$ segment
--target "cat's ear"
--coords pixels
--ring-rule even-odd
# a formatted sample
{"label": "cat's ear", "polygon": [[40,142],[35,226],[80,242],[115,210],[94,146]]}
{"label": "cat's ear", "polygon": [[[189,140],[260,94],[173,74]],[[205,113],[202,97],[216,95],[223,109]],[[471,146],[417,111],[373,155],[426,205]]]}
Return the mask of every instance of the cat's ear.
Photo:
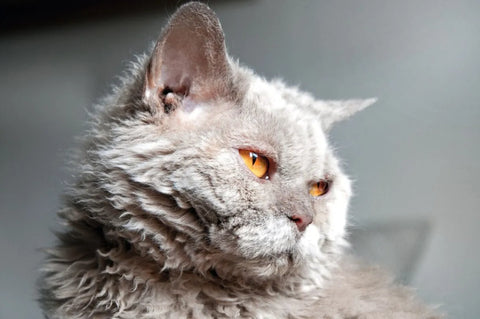
{"label": "cat's ear", "polygon": [[360,100],[356,99],[348,100],[327,100],[319,101],[315,103],[315,107],[320,113],[322,123],[325,130],[329,130],[333,124],[337,122],[345,119],[349,117],[359,111],[371,105],[377,101],[377,98],[371,98]]}
{"label": "cat's ear", "polygon": [[165,97],[170,92],[182,98],[187,97],[196,102],[206,101],[227,93],[231,77],[231,69],[228,61],[223,32],[219,21],[214,12],[205,4],[198,2],[191,2],[180,7],[170,19],[160,38],[156,44],[147,69],[145,81],[144,98],[148,103],[156,103],[163,106]]}

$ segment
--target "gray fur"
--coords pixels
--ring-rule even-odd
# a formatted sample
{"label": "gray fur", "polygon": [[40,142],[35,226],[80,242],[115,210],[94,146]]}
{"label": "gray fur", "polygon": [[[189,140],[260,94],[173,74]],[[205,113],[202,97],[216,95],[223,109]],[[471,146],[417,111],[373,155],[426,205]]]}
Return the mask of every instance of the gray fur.
{"label": "gray fur", "polygon": [[[342,256],[348,201],[351,195],[350,183],[329,146],[326,133],[332,124],[371,104],[374,100],[318,101],[298,89],[285,86],[281,81],[268,82],[231,59],[226,53],[220,24],[212,11],[201,3],[190,3],[180,8],[170,21],[150,56],[140,57],[118,88],[97,107],[80,156],[75,182],[65,197],[65,207],[59,214],[65,222],[65,229],[58,236],[58,245],[49,250],[40,284],[40,302],[47,318],[406,318],[438,318],[431,309],[418,302],[406,288],[395,286],[378,270],[361,266]],[[274,161],[274,171],[268,181],[259,179],[247,169],[238,153],[239,148],[256,150]],[[332,180],[331,188],[325,196],[314,198],[309,195],[309,186],[324,177]],[[314,222],[301,233],[288,217],[297,212],[312,214]]]}

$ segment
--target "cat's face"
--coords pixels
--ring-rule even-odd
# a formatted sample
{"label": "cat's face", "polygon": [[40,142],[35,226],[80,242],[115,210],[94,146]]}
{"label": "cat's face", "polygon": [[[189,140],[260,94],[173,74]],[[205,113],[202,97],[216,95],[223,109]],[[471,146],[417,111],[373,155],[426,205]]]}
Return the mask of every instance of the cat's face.
{"label": "cat's face", "polygon": [[[279,83],[272,84],[250,74],[249,83],[242,99],[233,103],[226,101],[216,101],[206,104],[192,112],[178,110],[170,115],[170,120],[177,123],[169,132],[178,137],[176,154],[187,165],[178,167],[171,175],[173,187],[178,194],[192,205],[207,225],[209,239],[212,245],[227,253],[248,258],[256,258],[297,254],[302,237],[307,230],[319,232],[321,239],[335,240],[343,236],[346,207],[350,193],[349,181],[340,170],[330,149],[318,114],[308,110],[309,103],[314,103],[313,99],[292,89],[288,89]],[[243,151],[256,154],[258,163],[263,159],[268,164],[262,164],[264,169],[257,174],[249,168],[249,160],[241,156]],[[324,194],[313,196],[310,191],[320,182],[327,183],[324,187]],[[303,221],[293,220],[295,216]]]}
{"label": "cat's face", "polygon": [[[331,124],[372,103],[372,100],[333,102],[317,101],[307,94],[286,86],[279,82],[267,82],[230,59],[226,54],[221,27],[212,11],[202,4],[192,3],[181,8],[172,18],[155,48],[145,72],[143,102],[153,111],[134,121],[132,127],[122,127],[117,138],[118,144],[104,154],[128,175],[129,179],[142,186],[136,185],[137,205],[153,216],[158,216],[176,232],[186,234],[182,240],[195,242],[184,250],[198,259],[213,259],[212,254],[224,261],[229,259],[239,262],[253,261],[264,266],[297,262],[308,254],[320,254],[323,244],[341,242],[344,232],[350,189],[349,180],[341,171],[326,138],[326,134]],[[165,206],[155,201],[155,196],[142,195],[142,187],[173,197],[178,207]],[[129,222],[130,227],[137,230],[150,224],[137,217]]]}

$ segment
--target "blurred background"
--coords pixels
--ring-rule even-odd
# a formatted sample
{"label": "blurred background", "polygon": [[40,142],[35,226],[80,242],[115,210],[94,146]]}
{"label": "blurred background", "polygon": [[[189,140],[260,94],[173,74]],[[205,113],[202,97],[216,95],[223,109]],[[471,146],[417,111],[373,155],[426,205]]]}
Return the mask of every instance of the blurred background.
{"label": "blurred background", "polygon": [[[356,185],[350,212],[350,229],[353,252],[372,262],[390,269],[400,281],[413,285],[424,300],[438,305],[453,318],[480,319],[480,198],[477,186],[480,174],[480,2],[475,0],[437,1],[340,0],[336,1],[230,1],[209,1],[223,23],[229,53],[267,78],[282,77],[287,82],[312,92],[317,98],[334,99],[378,96],[380,102],[333,129],[331,139]],[[34,285],[42,258],[41,249],[52,244],[60,193],[69,177],[64,160],[85,128],[86,111],[106,93],[135,55],[144,52],[158,35],[168,16],[180,3],[176,1],[41,1],[0,1],[0,64],[0,319],[43,318],[37,305]]]}

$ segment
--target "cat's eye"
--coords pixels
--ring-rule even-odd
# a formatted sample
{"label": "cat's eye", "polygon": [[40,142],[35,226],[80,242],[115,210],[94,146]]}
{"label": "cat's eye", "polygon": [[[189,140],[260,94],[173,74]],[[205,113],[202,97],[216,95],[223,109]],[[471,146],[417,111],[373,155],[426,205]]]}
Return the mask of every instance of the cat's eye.
{"label": "cat's eye", "polygon": [[253,174],[259,178],[265,179],[269,179],[268,173],[269,171],[269,162],[268,158],[255,152],[248,150],[239,149],[239,153],[246,165],[250,170]]}
{"label": "cat's eye", "polygon": [[328,192],[329,188],[329,181],[325,180],[322,180],[312,185],[309,192],[311,196],[316,197],[324,195]]}

